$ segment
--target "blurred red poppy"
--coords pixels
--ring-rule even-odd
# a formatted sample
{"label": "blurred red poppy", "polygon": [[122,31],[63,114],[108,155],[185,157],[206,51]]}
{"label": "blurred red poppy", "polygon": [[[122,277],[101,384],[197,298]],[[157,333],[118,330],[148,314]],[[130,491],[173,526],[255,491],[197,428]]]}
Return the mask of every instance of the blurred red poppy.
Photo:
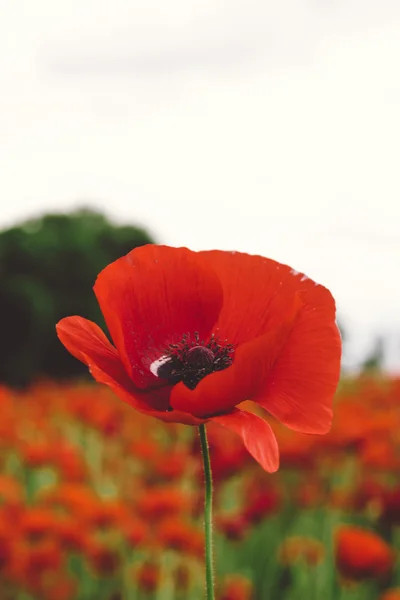
{"label": "blurred red poppy", "polygon": [[374,532],[357,526],[348,525],[340,527],[336,533],[336,563],[339,571],[345,578],[352,579],[382,578],[388,574],[393,567],[395,559],[394,553],[388,544]]}
{"label": "blurred red poppy", "polygon": [[94,290],[114,344],[113,346],[96,324],[78,316],[64,318],[57,325],[58,336],[67,349],[78,359],[87,364],[94,378],[113,389],[119,397],[139,411],[166,421],[197,425],[211,420],[239,434],[248,450],[267,471],[277,470],[279,461],[277,442],[269,424],[257,415],[238,409],[237,405],[245,400],[252,400],[290,428],[307,433],[326,433],[331,426],[332,402],[340,372],[341,340],[335,320],[335,303],[329,291],[287,266],[266,258],[235,252],[213,251],[193,252],[185,248],[148,245],[136,249],[106,267],[98,276]]}
{"label": "blurred red poppy", "polygon": [[238,574],[233,575],[227,575],[221,587],[221,594],[220,596],[221,600],[252,600],[254,597],[253,585],[251,581],[247,578]]}
{"label": "blurred red poppy", "polygon": [[389,589],[384,592],[383,593],[379,598],[378,600],[400,600],[400,588],[392,588],[394,589]]}

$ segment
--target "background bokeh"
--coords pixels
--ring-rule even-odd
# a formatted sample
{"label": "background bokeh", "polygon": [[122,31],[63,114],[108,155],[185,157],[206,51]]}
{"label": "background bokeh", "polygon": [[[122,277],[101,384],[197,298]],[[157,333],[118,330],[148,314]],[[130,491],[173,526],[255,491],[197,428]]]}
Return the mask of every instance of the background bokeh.
{"label": "background bokeh", "polygon": [[216,539],[218,598],[225,600],[321,598],[347,600],[399,599],[399,589],[400,439],[400,288],[397,273],[400,256],[400,109],[400,4],[393,0],[267,1],[251,0],[180,1],[74,0],[63,2],[17,0],[0,4],[0,325],[2,340],[0,355],[0,600],[130,600],[202,598],[202,478],[194,429],[166,426],[139,417],[106,391],[91,383],[83,366],[68,355],[54,335],[54,324],[65,315],[79,314],[103,323],[91,289],[98,271],[131,248],[151,241],[196,249],[219,248],[258,253],[284,262],[330,288],[336,299],[340,326],[344,335],[343,375],[337,397],[333,430],[326,438],[293,435],[274,424],[281,445],[282,465],[278,475],[265,475],[250,459],[236,439],[210,429],[212,459],[217,482]]}

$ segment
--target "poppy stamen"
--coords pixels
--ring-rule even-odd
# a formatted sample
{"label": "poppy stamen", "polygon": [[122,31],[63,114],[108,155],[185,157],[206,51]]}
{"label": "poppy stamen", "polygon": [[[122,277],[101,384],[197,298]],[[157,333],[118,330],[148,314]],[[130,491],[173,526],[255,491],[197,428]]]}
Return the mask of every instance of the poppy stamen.
{"label": "poppy stamen", "polygon": [[199,339],[199,334],[196,332],[192,340],[189,334],[185,334],[179,343],[169,345],[161,357],[152,363],[150,369],[153,374],[162,379],[166,379],[171,384],[175,384],[182,381],[189,389],[193,390],[204,377],[214,372],[222,370],[230,366],[233,362],[234,346],[226,342],[222,342],[213,334],[207,344]]}

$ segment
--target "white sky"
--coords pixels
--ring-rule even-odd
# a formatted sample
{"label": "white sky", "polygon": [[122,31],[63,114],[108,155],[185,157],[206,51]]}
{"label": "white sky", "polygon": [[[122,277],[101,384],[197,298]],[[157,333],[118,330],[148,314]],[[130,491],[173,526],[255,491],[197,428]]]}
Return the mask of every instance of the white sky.
{"label": "white sky", "polygon": [[186,245],[194,249],[220,247],[260,253],[285,262],[331,288],[357,355],[375,333],[384,332],[390,337],[390,366],[400,368],[400,111],[400,1],[394,0],[149,0],[13,0],[0,2],[0,228],[44,211],[69,209],[83,204],[103,209],[117,221],[144,224],[160,241],[173,245]]}

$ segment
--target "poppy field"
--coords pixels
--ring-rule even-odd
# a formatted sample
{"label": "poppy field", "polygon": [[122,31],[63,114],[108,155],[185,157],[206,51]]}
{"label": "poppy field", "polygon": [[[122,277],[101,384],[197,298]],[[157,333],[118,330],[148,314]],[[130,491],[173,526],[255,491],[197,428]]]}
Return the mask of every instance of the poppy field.
{"label": "poppy field", "polygon": [[[173,423],[166,424],[135,411],[115,397],[110,390],[96,384],[59,384],[44,382],[22,392],[1,387],[0,564],[0,600],[167,600],[200,599],[204,598],[203,475],[197,428]],[[214,540],[217,599],[222,600],[298,599],[393,600],[400,597],[400,567],[398,553],[400,538],[400,378],[362,376],[342,380],[335,398],[333,430],[324,437],[295,433],[269,418],[280,448],[280,470],[273,474],[266,473],[248,453],[239,436],[215,424],[209,424],[208,433],[215,490],[214,503]]]}

